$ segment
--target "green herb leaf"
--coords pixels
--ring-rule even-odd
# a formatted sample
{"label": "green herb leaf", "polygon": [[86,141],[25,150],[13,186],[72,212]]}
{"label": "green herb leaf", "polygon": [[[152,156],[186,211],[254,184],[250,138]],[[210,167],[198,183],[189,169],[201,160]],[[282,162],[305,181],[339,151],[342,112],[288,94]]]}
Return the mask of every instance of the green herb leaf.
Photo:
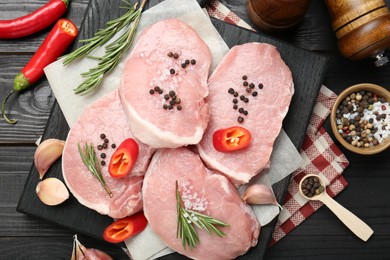
{"label": "green herb leaf", "polygon": [[78,142],[78,150],[82,160],[84,164],[93,175],[99,180],[101,184],[111,198],[113,196],[111,192],[107,186],[101,172],[100,165],[94,149],[93,144],[85,144],[83,150]]}
{"label": "green herb leaf", "polygon": [[187,245],[192,249],[196,247],[200,243],[199,239],[198,234],[195,228],[203,229],[210,235],[214,234],[220,237],[227,235],[217,227],[229,227],[229,225],[223,222],[212,217],[192,210],[186,209],[183,206],[183,202],[180,193],[178,189],[178,181],[176,181],[176,198],[177,208],[178,222],[176,236],[181,238],[183,248],[186,249]]}
{"label": "green herb leaf", "polygon": [[[143,0],[139,8],[137,9],[138,2],[127,11],[127,12],[117,19],[107,22],[106,28],[98,30],[92,38],[79,41],[87,43],[66,56],[63,62],[64,65],[67,65],[76,59],[84,57],[97,48],[108,42],[113,36],[127,26],[130,25],[129,29],[124,31],[117,39],[105,47],[105,54],[101,57],[91,57],[99,60],[98,65],[86,72],[81,74],[85,79],[78,87],[74,89],[75,94],[79,94],[84,95],[89,93],[98,87],[101,83],[105,74],[114,69],[119,62],[122,56],[132,45],[137,29],[143,8],[147,0]],[[123,0],[126,4],[130,5],[129,3]]]}

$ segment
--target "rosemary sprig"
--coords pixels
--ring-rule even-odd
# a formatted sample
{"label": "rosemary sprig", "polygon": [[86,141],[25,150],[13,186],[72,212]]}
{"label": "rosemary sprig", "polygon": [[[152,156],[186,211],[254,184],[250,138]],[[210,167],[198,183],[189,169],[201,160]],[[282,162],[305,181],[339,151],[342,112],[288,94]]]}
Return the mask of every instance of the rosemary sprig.
{"label": "rosemary sprig", "polygon": [[[98,30],[92,38],[82,40],[82,42],[89,42],[66,56],[63,62],[64,66],[70,63],[74,60],[88,55],[91,51],[104,44],[114,36],[118,32],[128,25],[131,24],[130,28],[124,32],[114,41],[105,47],[105,54],[101,57],[90,57],[99,60],[98,65],[86,72],[81,74],[85,79],[78,87],[74,89],[75,94],[80,94],[85,95],[97,88],[103,80],[104,75],[112,70],[119,62],[122,56],[131,46],[135,37],[135,36],[143,8],[147,0],[143,0],[139,8],[137,10],[138,3],[131,7],[127,12],[117,19],[107,22],[106,28]],[[131,4],[123,0],[121,0],[129,5]]]}
{"label": "rosemary sprig", "polygon": [[187,244],[191,249],[196,247],[200,243],[197,231],[196,232],[195,226],[200,229],[204,229],[209,235],[215,234],[220,237],[227,235],[217,227],[228,227],[228,224],[214,218],[210,216],[191,210],[187,209],[183,207],[183,202],[180,193],[178,189],[178,181],[176,181],[176,196],[177,208],[178,222],[176,236],[181,238],[183,248],[186,249]]}
{"label": "rosemary sprig", "polygon": [[111,192],[107,186],[103,177],[100,169],[100,165],[94,149],[93,144],[85,144],[84,147],[84,151],[81,147],[79,143],[78,144],[78,150],[82,160],[84,164],[93,175],[99,180],[101,184],[111,198],[113,196]]}

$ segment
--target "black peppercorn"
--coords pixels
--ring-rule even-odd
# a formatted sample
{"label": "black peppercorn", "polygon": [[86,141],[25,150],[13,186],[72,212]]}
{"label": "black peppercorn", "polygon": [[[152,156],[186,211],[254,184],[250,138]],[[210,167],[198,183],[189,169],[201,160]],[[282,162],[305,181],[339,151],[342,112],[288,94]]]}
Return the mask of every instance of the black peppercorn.
{"label": "black peppercorn", "polygon": [[196,63],[196,60],[195,59],[191,59],[190,63],[193,65],[197,64]]}
{"label": "black peppercorn", "polygon": [[252,92],[252,96],[254,96],[254,97],[258,95],[258,93],[259,92],[256,91]]}
{"label": "black peppercorn", "polygon": [[160,87],[159,86],[155,86],[154,89],[154,91],[159,92],[160,91]]}
{"label": "black peppercorn", "polygon": [[170,95],[171,97],[176,95],[175,91],[171,90],[169,93],[169,97]]}
{"label": "black peppercorn", "polygon": [[246,103],[250,102],[249,101],[249,99],[245,97],[243,101]]}
{"label": "black peppercorn", "polygon": [[248,82],[246,81],[244,81],[243,84],[243,86],[248,86]]}
{"label": "black peppercorn", "polygon": [[238,109],[238,105],[234,104],[233,107],[233,109],[237,110]]}
{"label": "black peppercorn", "polygon": [[245,75],[243,75],[242,78],[243,80],[247,80],[247,76]]}
{"label": "black peppercorn", "polygon": [[254,83],[250,83],[249,86],[251,89],[255,88],[255,87]]}
{"label": "black peppercorn", "polygon": [[169,57],[173,57],[173,53],[172,52],[168,52],[167,55]]}
{"label": "black peppercorn", "polygon": [[229,94],[234,94],[234,92],[235,92],[233,88],[229,88],[228,91]]}
{"label": "black peppercorn", "polygon": [[165,100],[169,100],[170,98],[171,97],[167,94],[165,94],[164,97]]}
{"label": "black peppercorn", "polygon": [[182,106],[180,105],[178,105],[177,108],[177,110],[180,110],[178,111],[182,110]]}
{"label": "black peppercorn", "polygon": [[181,99],[179,98],[178,98],[175,100],[176,104],[180,104],[181,103]]}
{"label": "black peppercorn", "polygon": [[101,166],[105,166],[106,164],[106,163],[103,159],[101,162]]}
{"label": "black peppercorn", "polygon": [[174,59],[178,59],[179,58],[179,54],[178,53],[174,53],[173,56]]}
{"label": "black peppercorn", "polygon": [[106,158],[106,154],[105,153],[101,153],[100,156],[102,159]]}
{"label": "black peppercorn", "polygon": [[170,74],[175,74],[175,70],[173,68],[171,69],[170,70]]}
{"label": "black peppercorn", "polygon": [[244,118],[240,116],[239,116],[237,120],[238,120],[239,123],[242,123],[244,120]]}
{"label": "black peppercorn", "polygon": [[186,63],[182,63],[181,66],[183,69],[186,68]]}
{"label": "black peppercorn", "polygon": [[243,113],[244,115],[248,115],[248,111],[246,110],[244,110]]}
{"label": "black peppercorn", "polygon": [[106,149],[108,147],[107,143],[103,143],[102,146],[103,149]]}
{"label": "black peppercorn", "polygon": [[163,106],[163,109],[167,109],[168,107],[167,103],[166,105],[165,103]]}
{"label": "black peppercorn", "polygon": [[97,148],[98,150],[102,150],[103,148],[103,146],[102,145],[98,145]]}
{"label": "black peppercorn", "polygon": [[252,89],[250,88],[246,88],[246,92],[249,93],[251,93]]}
{"label": "black peppercorn", "polygon": [[115,149],[116,148],[116,144],[114,142],[111,146],[111,148]]}
{"label": "black peppercorn", "polygon": [[258,86],[259,89],[263,89],[263,87],[264,87],[262,83],[259,83]]}
{"label": "black peppercorn", "polygon": [[240,101],[241,99],[243,101],[245,98],[245,96],[241,95],[240,97]]}
{"label": "black peppercorn", "polygon": [[150,89],[149,92],[152,96],[155,92],[153,89]]}
{"label": "black peppercorn", "polygon": [[190,62],[187,58],[185,61],[186,66],[187,65],[191,63]]}
{"label": "black peppercorn", "polygon": [[174,105],[176,104],[175,100],[170,100],[169,104],[173,106]]}
{"label": "black peppercorn", "polygon": [[244,111],[244,109],[243,108],[239,108],[239,113],[243,113]]}
{"label": "black peppercorn", "polygon": [[235,104],[239,103],[238,102],[238,100],[236,98],[231,101]]}
{"label": "black peppercorn", "polygon": [[109,141],[109,139],[105,138],[104,141],[104,143],[108,143]]}

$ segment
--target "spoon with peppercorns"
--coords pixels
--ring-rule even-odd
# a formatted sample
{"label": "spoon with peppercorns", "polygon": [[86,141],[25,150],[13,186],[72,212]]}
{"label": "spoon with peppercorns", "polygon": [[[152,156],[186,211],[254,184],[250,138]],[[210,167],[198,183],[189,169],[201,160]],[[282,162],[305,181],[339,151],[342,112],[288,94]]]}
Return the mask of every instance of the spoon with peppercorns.
{"label": "spoon with peppercorns", "polygon": [[309,174],[302,178],[299,184],[299,190],[301,194],[304,197],[309,200],[318,200],[324,203],[345,225],[357,236],[364,241],[367,241],[373,233],[373,230],[369,226],[356,216],[329,196],[326,191],[326,187],[324,179],[318,175],[314,174]]}

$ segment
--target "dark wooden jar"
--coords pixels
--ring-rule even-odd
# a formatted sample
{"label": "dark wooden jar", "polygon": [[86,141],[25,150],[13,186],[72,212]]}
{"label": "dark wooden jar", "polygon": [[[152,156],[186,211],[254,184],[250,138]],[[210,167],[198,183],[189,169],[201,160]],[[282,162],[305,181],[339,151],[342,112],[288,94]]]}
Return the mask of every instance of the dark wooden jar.
{"label": "dark wooden jar", "polygon": [[293,27],[299,23],[303,18],[310,5],[310,0],[248,0],[247,7],[249,16],[251,20],[259,29],[270,32],[284,31]]}
{"label": "dark wooden jar", "polygon": [[361,0],[325,0],[328,7],[334,32],[338,40],[338,46],[342,55],[352,60],[358,60],[371,57],[374,58],[376,66],[381,66],[385,64],[389,61],[385,55],[385,51],[390,45],[390,13],[383,0],[373,0],[369,1]]}

